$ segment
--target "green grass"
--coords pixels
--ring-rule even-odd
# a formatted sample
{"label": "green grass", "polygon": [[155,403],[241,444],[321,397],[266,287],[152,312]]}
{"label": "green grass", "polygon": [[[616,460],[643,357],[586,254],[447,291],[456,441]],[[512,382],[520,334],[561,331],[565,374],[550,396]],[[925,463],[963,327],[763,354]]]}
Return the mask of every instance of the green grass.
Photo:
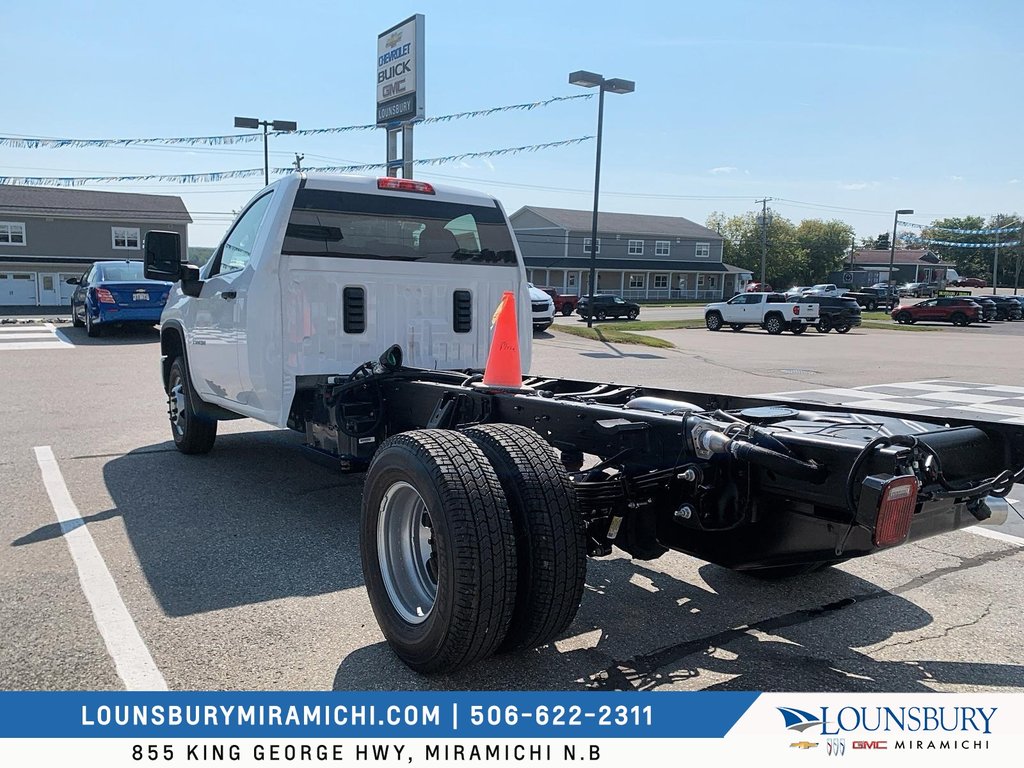
{"label": "green grass", "polygon": [[900,324],[890,319],[886,320],[880,319],[878,320],[862,318],[862,323],[861,328],[916,332],[929,332],[942,330],[942,326],[930,326],[908,325]]}
{"label": "green grass", "polygon": [[707,300],[699,301],[695,300],[691,301],[683,300],[645,300],[641,299],[635,301],[642,306],[659,307],[701,307],[711,302]]}
{"label": "green grass", "polygon": [[636,333],[631,333],[620,329],[619,324],[614,327],[602,326],[595,326],[589,329],[584,325],[577,326],[557,324],[552,326],[549,330],[561,332],[576,336],[606,343],[612,343],[635,344],[660,348],[674,348],[674,344],[665,340]]}

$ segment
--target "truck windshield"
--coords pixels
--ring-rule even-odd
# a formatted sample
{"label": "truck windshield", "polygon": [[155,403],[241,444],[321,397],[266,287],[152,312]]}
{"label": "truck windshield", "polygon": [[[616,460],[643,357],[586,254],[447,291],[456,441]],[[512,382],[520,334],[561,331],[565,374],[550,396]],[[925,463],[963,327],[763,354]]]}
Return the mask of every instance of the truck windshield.
{"label": "truck windshield", "polygon": [[517,263],[509,229],[502,213],[496,206],[481,206],[432,200],[306,188],[298,191],[290,217],[282,249],[282,254],[437,263],[465,263],[515,267]]}

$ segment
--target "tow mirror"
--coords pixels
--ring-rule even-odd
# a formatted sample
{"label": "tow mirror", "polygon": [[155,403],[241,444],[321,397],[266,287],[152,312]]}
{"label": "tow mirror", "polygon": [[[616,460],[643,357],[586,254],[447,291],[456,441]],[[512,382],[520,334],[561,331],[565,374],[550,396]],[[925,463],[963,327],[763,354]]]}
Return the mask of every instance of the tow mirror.
{"label": "tow mirror", "polygon": [[177,232],[157,231],[149,231],[145,237],[144,274],[147,279],[175,282],[182,278],[182,257],[180,236]]}

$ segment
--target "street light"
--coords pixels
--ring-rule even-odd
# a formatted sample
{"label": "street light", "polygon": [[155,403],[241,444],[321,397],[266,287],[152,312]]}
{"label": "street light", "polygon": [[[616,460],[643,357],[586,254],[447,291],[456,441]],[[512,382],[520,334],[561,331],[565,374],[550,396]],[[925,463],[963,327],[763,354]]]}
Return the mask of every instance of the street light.
{"label": "street light", "polygon": [[909,209],[899,209],[895,211],[892,238],[890,244],[890,260],[888,281],[890,293],[890,298],[892,298],[894,261],[896,234],[898,219],[899,215],[913,215],[915,210]]}
{"label": "street light", "polygon": [[589,282],[589,311],[587,321],[588,328],[592,327],[592,321],[594,313],[594,299],[597,263],[596,259],[598,236],[599,187],[600,179],[604,93],[627,94],[635,90],[635,82],[617,78],[607,79],[598,74],[586,71],[576,71],[569,74],[569,83],[588,88],[595,87],[599,88],[596,158],[592,224],[591,251]]}
{"label": "street light", "polygon": [[269,184],[269,164],[268,141],[268,127],[279,132],[292,132],[297,130],[297,124],[293,121],[262,121],[256,118],[234,117],[234,127],[239,128],[254,129],[263,126],[264,156],[265,185]]}

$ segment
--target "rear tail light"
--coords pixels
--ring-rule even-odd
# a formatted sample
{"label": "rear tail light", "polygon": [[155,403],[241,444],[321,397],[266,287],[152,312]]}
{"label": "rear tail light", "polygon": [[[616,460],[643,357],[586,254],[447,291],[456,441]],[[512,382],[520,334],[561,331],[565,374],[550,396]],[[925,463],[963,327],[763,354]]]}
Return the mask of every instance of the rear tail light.
{"label": "rear tail light", "polygon": [[100,303],[112,304],[116,304],[116,301],[108,289],[102,288],[94,288],[94,299]]}
{"label": "rear tail light", "polygon": [[798,316],[800,313],[800,309],[798,305],[794,305],[793,310],[793,314]]}
{"label": "rear tail light", "polygon": [[377,180],[378,189],[408,192],[413,192],[434,195],[435,191],[432,185],[429,183],[394,177],[382,177]]}
{"label": "rear tail light", "polygon": [[903,543],[908,537],[912,518],[916,507],[918,488],[918,479],[912,475],[894,477],[882,486],[873,537],[873,542],[876,547],[888,547]]}

